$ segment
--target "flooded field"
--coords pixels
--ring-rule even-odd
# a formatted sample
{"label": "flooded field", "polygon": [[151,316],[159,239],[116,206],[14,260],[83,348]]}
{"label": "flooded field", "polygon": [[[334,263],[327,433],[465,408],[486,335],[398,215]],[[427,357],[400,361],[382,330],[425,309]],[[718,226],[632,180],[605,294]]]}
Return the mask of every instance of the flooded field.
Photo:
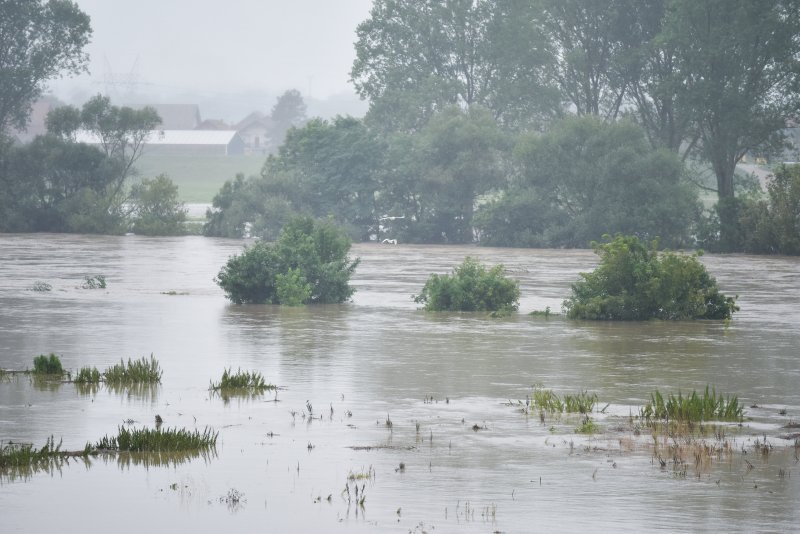
{"label": "flooded field", "polygon": [[[65,461],[46,470],[0,472],[0,530],[34,532],[73,530],[212,532],[384,532],[793,531],[800,525],[800,467],[793,426],[800,416],[800,259],[707,255],[702,258],[726,294],[738,294],[741,310],[729,325],[715,322],[585,323],[527,315],[534,310],[559,310],[573,280],[597,263],[592,251],[490,249],[463,247],[355,245],[351,254],[361,257],[352,304],[299,308],[230,305],[212,280],[229,255],[240,252],[243,242],[192,237],[167,239],[57,235],[0,235],[0,369],[29,369],[35,356],[55,352],[72,372],[87,364],[102,369],[126,359],[154,355],[163,370],[161,385],[142,388],[79,388],[72,384],[39,383],[22,374],[0,378],[0,440],[43,445],[51,435],[72,451],[125,427],[152,427],[157,414],[167,427],[219,431],[217,446],[207,454],[173,457],[111,455]],[[505,266],[523,289],[519,314],[497,320],[474,314],[430,314],[417,310],[412,298],[432,272],[447,273],[467,255]],[[745,407],[745,421],[696,430],[693,437],[652,436],[636,417],[655,389],[665,393],[705,388],[708,383],[724,394],[736,394]],[[597,395],[602,411],[590,415],[599,428],[592,434],[577,433],[581,415],[544,415],[524,407],[535,383],[562,395],[586,390]],[[208,391],[227,368],[259,371],[280,389],[259,396],[224,398]],[[85,276],[105,275],[106,289],[81,289]],[[30,291],[37,281],[52,285],[51,291]]]}

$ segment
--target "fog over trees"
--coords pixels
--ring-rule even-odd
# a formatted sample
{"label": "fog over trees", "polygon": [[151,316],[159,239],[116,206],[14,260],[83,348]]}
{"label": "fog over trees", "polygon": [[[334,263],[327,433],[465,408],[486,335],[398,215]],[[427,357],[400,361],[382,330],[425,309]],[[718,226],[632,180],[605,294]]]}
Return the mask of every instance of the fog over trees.
{"label": "fog over trees", "polygon": [[[282,142],[256,175],[231,177],[214,198],[203,233],[237,238],[247,230],[266,239],[276,239],[281,227],[295,215],[334,218],[356,240],[396,239],[401,242],[489,244],[511,246],[586,247],[606,233],[628,233],[672,247],[702,246],[712,250],[791,253],[788,223],[800,208],[784,198],[792,195],[792,168],[780,172],[767,193],[736,173],[742,159],[783,161],[786,129],[796,122],[800,104],[800,4],[783,0],[748,1],[699,0],[610,0],[601,4],[587,0],[496,1],[377,0],[353,34],[355,58],[349,72],[352,88],[370,105],[365,117],[307,118],[308,107],[299,88],[284,91],[271,108],[272,127]],[[0,3],[6,19],[36,31],[49,16],[58,30],[49,38],[64,45],[40,51],[4,32],[2,46],[10,52],[35,51],[48,59],[27,90],[12,90],[16,72],[41,64],[31,58],[2,64],[3,128],[19,123],[48,78],[79,73],[86,63],[84,48],[91,32],[86,17],[70,1]],[[20,171],[27,149],[4,142],[2,152],[4,190],[0,199],[4,229],[35,229],[17,207],[55,203],[42,185],[30,190],[30,170]],[[52,140],[32,143],[39,151],[70,150],[70,108],[51,119]],[[92,195],[118,195],[122,190],[119,179],[103,178],[111,185]],[[109,231],[105,225],[65,225],[63,231]],[[82,174],[114,174],[96,165]],[[124,159],[104,156],[124,166]],[[33,171],[39,181],[45,171]]]}

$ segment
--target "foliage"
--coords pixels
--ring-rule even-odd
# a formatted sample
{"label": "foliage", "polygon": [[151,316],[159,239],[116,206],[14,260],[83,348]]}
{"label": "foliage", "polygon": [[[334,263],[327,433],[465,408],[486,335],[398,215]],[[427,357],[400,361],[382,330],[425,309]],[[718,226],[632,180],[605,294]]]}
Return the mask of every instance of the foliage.
{"label": "foliage", "polygon": [[330,221],[316,221],[309,217],[295,217],[282,229],[277,241],[274,245],[260,241],[249,247],[240,255],[233,255],[217,275],[216,282],[225,292],[227,297],[234,303],[260,303],[283,304],[282,296],[288,299],[286,304],[297,305],[297,300],[307,294],[301,303],[340,303],[348,300],[354,291],[349,285],[349,280],[360,260],[349,260],[350,240],[344,232]]}
{"label": "foliage", "polygon": [[295,127],[300,127],[306,120],[306,105],[300,92],[296,89],[291,89],[286,91],[278,97],[276,102],[271,111],[270,117],[272,126],[270,132],[272,138],[272,142],[277,146],[283,143],[286,134],[289,129]]}
{"label": "foliage", "polygon": [[5,470],[9,470],[48,465],[52,458],[60,454],[61,441],[56,445],[52,436],[47,439],[44,446],[37,449],[31,444],[14,443],[0,444],[0,469]]}
{"label": "foliage", "polygon": [[590,394],[586,391],[582,391],[579,393],[574,395],[568,394],[564,396],[564,408],[567,413],[574,413],[587,414],[592,412],[598,401],[597,394]]}
{"label": "foliage", "polygon": [[182,202],[178,201],[178,188],[166,175],[162,174],[153,179],[143,179],[141,183],[133,186],[131,193],[131,202],[133,206],[133,230],[135,234],[154,236],[177,235],[183,235],[185,231],[184,224],[186,220],[187,210]]}
{"label": "foliage", "polygon": [[104,436],[93,447],[94,449],[116,451],[141,452],[180,451],[207,449],[213,448],[216,444],[218,433],[207,427],[201,432],[197,430],[191,431],[184,429],[150,429],[146,428],[138,429],[130,429],[120,425],[116,436]]}
{"label": "foliage", "polygon": [[520,293],[518,282],[504,276],[504,269],[501,264],[488,269],[473,258],[467,257],[462,264],[454,269],[452,275],[431,275],[419,295],[413,296],[414,301],[423,305],[426,311],[484,311],[517,310]]}
{"label": "foliage", "polygon": [[736,396],[730,397],[717,396],[714,387],[709,391],[708,384],[700,397],[696,391],[685,397],[679,392],[677,396],[672,394],[665,400],[662,394],[657,390],[652,393],[650,401],[641,409],[640,416],[648,421],[652,419],[671,420],[681,422],[722,421],[741,421],[743,417],[743,407]]}
{"label": "foliage", "polygon": [[552,391],[539,386],[535,386],[532,392],[530,402],[531,409],[533,409],[549,413],[561,413],[564,409],[563,403],[557,394]]}
{"label": "foliage", "polygon": [[350,74],[357,92],[370,101],[369,120],[378,126],[393,130],[413,131],[420,128],[439,110],[459,103],[467,107],[484,106],[505,125],[531,124],[541,117],[549,115],[557,105],[557,96],[543,85],[543,63],[547,58],[542,35],[531,25],[537,10],[534,2],[501,2],[494,0],[478,2],[442,2],[438,0],[376,0],[368,18],[357,27],[356,57]]}
{"label": "foliage", "polygon": [[48,292],[52,290],[52,285],[46,282],[40,281],[35,281],[31,288],[31,291],[38,292]]}
{"label": "foliage", "polygon": [[224,369],[220,382],[216,383],[211,383],[210,390],[214,391],[225,390],[240,389],[258,393],[272,389],[276,389],[276,386],[266,383],[262,374],[256,371],[252,372],[242,371],[240,368],[235,374],[229,369]]}
{"label": "foliage", "polygon": [[64,372],[61,361],[58,356],[52,353],[49,356],[41,355],[35,357],[33,362],[34,364],[34,368],[33,373],[37,375],[56,375],[61,376]]}
{"label": "foliage", "polygon": [[84,366],[78,372],[73,382],[77,384],[98,384],[100,381],[101,375],[99,371],[96,367],[92,367]]}
{"label": "foliage", "polygon": [[698,254],[686,256],[670,252],[658,253],[655,241],[648,245],[634,236],[617,236],[612,240],[608,237],[607,242],[602,244],[593,243],[596,252],[600,257],[600,264],[592,273],[581,273],[581,279],[572,285],[572,296],[563,303],[569,318],[600,320],[641,320],[654,319],[675,320],[698,319],[728,319],[738,309],[733,298],[720,293],[715,281],[698,260]]}
{"label": "foliage", "polygon": [[106,289],[107,285],[106,279],[104,275],[96,275],[94,276],[86,276],[82,285],[81,286],[82,289]]}
{"label": "foliage", "polygon": [[31,106],[44,90],[49,79],[65,75],[76,75],[85,71],[88,55],[83,49],[89,42],[92,33],[89,16],[80,10],[77,4],[67,0],[26,0],[22,1],[4,1],[0,3],[0,81],[0,139],[6,134],[9,127],[14,126],[22,128],[26,125]]}
{"label": "foliage", "polygon": [[103,377],[106,383],[112,385],[122,385],[146,383],[160,383],[162,374],[162,371],[158,362],[151,353],[149,360],[144,357],[137,360],[132,360],[129,358],[127,364],[122,360],[117,364],[107,369],[103,373]]}
{"label": "foliage", "polygon": [[478,219],[481,238],[491,245],[517,246],[583,247],[607,233],[629,233],[652,238],[659,235],[666,246],[681,246],[689,241],[690,224],[699,211],[696,193],[682,182],[683,165],[675,155],[651,149],[641,128],[626,121],[606,125],[594,116],[561,120],[546,134],[522,136],[514,153],[522,168],[522,174],[500,198],[482,207]]}

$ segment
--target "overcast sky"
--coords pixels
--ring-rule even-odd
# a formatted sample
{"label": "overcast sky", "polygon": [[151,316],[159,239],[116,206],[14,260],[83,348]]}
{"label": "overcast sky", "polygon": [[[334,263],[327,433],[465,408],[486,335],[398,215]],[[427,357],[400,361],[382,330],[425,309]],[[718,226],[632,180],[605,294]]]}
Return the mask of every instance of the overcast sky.
{"label": "overcast sky", "polygon": [[104,91],[104,82],[111,79],[136,82],[138,89],[161,93],[196,91],[231,93],[243,91],[265,91],[277,93],[294,87],[312,98],[323,99],[336,94],[354,92],[348,80],[354,55],[355,27],[368,16],[372,0],[77,0],[77,5],[92,18],[93,38],[87,49],[90,55],[90,74],[76,79],[56,82],[50,85],[58,93],[78,92],[93,93]]}

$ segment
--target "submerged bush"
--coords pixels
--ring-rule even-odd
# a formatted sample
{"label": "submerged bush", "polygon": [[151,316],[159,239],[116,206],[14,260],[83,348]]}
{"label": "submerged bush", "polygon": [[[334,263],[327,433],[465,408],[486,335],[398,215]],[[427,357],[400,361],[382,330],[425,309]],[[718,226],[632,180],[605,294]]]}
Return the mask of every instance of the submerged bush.
{"label": "submerged bush", "polygon": [[104,275],[98,275],[94,276],[87,276],[84,278],[84,282],[81,286],[82,289],[105,289],[107,286],[106,279]]}
{"label": "submerged bush", "polygon": [[288,223],[282,230],[275,245],[259,242],[248,248],[240,255],[232,256],[218,274],[216,281],[231,301],[237,304],[250,303],[262,303],[294,305],[324,303],[340,303],[349,299],[355,290],[349,285],[349,280],[360,260],[349,260],[350,240],[346,233],[329,221],[316,221],[309,217],[297,217]]}
{"label": "submerged bush", "polygon": [[49,356],[41,355],[34,358],[34,374],[41,375],[62,375],[64,371],[60,359],[53,352]]}
{"label": "submerged bush", "polygon": [[48,462],[51,458],[60,454],[61,441],[56,445],[52,435],[43,447],[37,449],[31,444],[14,443],[0,444],[0,469],[10,469],[21,468],[29,466],[35,467],[38,465]]}
{"label": "submerged bush", "polygon": [[648,246],[636,237],[619,235],[604,244],[594,243],[595,251],[601,258],[599,266],[592,273],[581,273],[581,280],[572,285],[573,295],[562,304],[569,318],[600,320],[643,320],[654,319],[675,320],[698,319],[728,319],[738,309],[733,298],[720,293],[714,278],[710,276],[698,259],[699,253],[684,255],[668,252],[658,253],[655,241]]}
{"label": "submerged bush", "polygon": [[423,304],[426,311],[511,311],[517,309],[520,293],[518,282],[504,276],[502,264],[488,269],[472,257],[467,257],[462,264],[454,269],[452,275],[442,275],[432,274],[424,286],[420,294],[412,297],[416,303]]}

